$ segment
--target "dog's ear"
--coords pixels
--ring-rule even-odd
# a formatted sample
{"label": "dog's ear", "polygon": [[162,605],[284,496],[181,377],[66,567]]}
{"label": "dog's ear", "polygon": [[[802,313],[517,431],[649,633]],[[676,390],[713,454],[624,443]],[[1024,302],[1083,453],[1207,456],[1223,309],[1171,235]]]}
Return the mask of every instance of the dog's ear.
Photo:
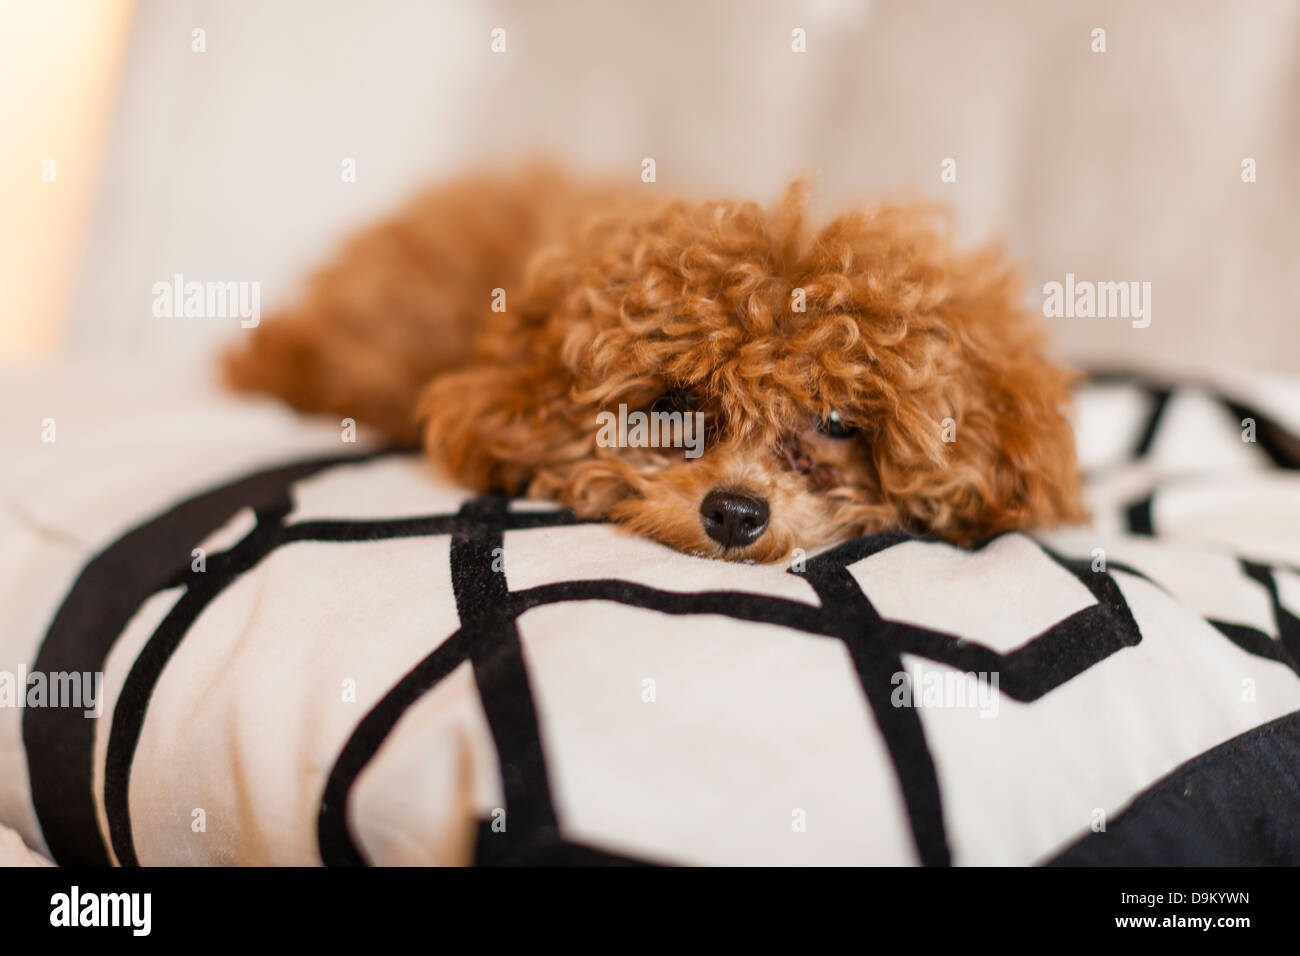
{"label": "dog's ear", "polygon": [[945,298],[934,306],[934,314],[950,342],[947,357],[952,364],[939,376],[945,381],[931,396],[930,414],[940,416],[937,425],[943,464],[932,474],[933,490],[942,492],[924,501],[930,531],[967,544],[1007,531],[1053,526],[1084,519],[1073,429],[1067,417],[1073,375],[1047,359],[1040,325],[1020,304],[1023,286],[1019,274],[993,246],[965,256],[951,255],[944,264]]}
{"label": "dog's ear", "polygon": [[881,492],[906,524],[967,544],[999,532],[1083,519],[1073,433],[1066,416],[1071,376],[1045,358],[1040,328],[1020,304],[1024,288],[1019,275],[995,245],[959,254],[933,207],[886,207],[840,217],[819,234],[812,249],[808,301],[855,318],[859,337],[835,362],[861,368],[862,403]]}
{"label": "dog's ear", "polygon": [[446,469],[452,478],[477,490],[521,494],[539,471],[559,460],[582,456],[590,439],[579,431],[568,413],[571,406],[558,379],[530,375],[518,366],[479,364],[436,377],[423,392],[417,413],[423,424],[424,444],[431,457]]}
{"label": "dog's ear", "polygon": [[992,357],[987,363],[965,353],[970,373],[936,425],[943,447],[942,460],[913,491],[907,503],[931,532],[968,544],[1001,532],[1057,525],[1084,519],[1073,432],[1064,412],[1069,399],[1067,374],[1038,354]]}

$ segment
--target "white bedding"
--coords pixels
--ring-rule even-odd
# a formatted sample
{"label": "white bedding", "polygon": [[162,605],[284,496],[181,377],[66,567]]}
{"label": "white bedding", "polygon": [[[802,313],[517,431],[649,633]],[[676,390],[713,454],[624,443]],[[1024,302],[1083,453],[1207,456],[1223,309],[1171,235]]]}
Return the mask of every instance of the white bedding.
{"label": "white bedding", "polygon": [[[1078,419],[1094,525],[1035,536],[1006,536],[973,553],[922,540],[879,541],[850,558],[812,557],[810,573],[692,559],[602,525],[570,524],[539,503],[512,503],[503,514],[436,479],[417,457],[384,455],[326,466],[286,485],[288,514],[262,514],[263,527],[282,537],[208,596],[151,678],[140,651],[164,643],[179,603],[217,578],[185,577],[197,545],[220,576],[224,552],[255,531],[254,512],[240,506],[198,541],[177,540],[170,559],[181,576],[142,599],[120,632],[83,623],[77,632],[104,641],[102,718],[0,707],[0,822],[61,863],[235,864],[567,862],[1032,864],[1058,858],[1168,775],[1228,741],[1300,712],[1300,676],[1287,661],[1281,630],[1300,609],[1300,474],[1276,468],[1209,391],[1175,391],[1147,454],[1133,456],[1152,396],[1123,383],[1083,390]],[[249,474],[321,456],[361,455],[371,446],[342,443],[340,427],[216,392],[200,373],[68,369],[6,385],[0,394],[3,479],[0,511],[0,674],[30,672],[79,573],[95,554],[185,501]],[[897,649],[914,688],[945,687],[914,723],[884,709],[866,688]],[[1232,395],[1300,432],[1300,385],[1240,378],[1223,382]],[[854,582],[833,626],[817,581],[843,581],[842,568]],[[878,634],[829,635],[859,613],[883,617]],[[83,749],[39,750],[67,728],[92,730]],[[493,613],[526,593],[538,602],[516,613],[518,638]],[[130,563],[106,579],[127,590],[144,570]],[[1001,685],[979,682],[979,661],[995,663]],[[1242,558],[1266,569],[1274,590],[1243,571]],[[118,708],[129,681],[144,697]],[[86,781],[86,817],[72,804]],[[1046,665],[1033,656],[1059,636]],[[1109,566],[1090,579],[1100,548]],[[474,563],[502,559],[500,574]]]}

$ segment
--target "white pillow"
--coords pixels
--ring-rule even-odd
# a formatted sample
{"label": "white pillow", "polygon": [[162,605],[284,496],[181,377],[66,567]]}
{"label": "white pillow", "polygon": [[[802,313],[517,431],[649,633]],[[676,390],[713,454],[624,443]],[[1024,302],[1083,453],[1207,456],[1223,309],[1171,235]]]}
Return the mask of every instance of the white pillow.
{"label": "white pillow", "polygon": [[[1203,775],[1233,747],[1228,776],[1248,777],[1260,741],[1285,739],[1300,708],[1300,680],[1288,655],[1300,582],[1277,553],[1243,565],[1223,542],[1180,537],[1178,506],[1147,503],[1154,536],[1122,522],[1161,479],[1159,440],[1138,461],[1123,455],[1090,483],[1097,526],[1042,537],[1004,536],[973,552],[888,532],[810,556],[801,568],[737,565],[686,556],[604,525],[581,523],[545,504],[476,497],[440,482],[420,458],[343,442],[333,422],[304,422],[273,405],[227,398],[194,377],[141,386],[137,404],[105,409],[98,383],[77,373],[13,395],[33,433],[9,428],[0,567],[0,672],[101,676],[102,693],[78,706],[0,708],[0,820],[60,863],[203,864],[661,862],[706,864],[1020,864],[1073,859],[1131,862],[1150,850],[1161,823],[1141,808],[1194,768]],[[1248,458],[1232,473],[1195,477],[1221,488],[1196,506],[1229,513],[1247,482],[1268,482],[1300,512],[1297,477]],[[1206,840],[1182,847],[1197,862],[1264,853],[1263,847]],[[1104,388],[1082,394],[1084,405],[1110,402],[1107,431],[1125,428]],[[1297,832],[1297,807],[1276,807],[1277,833]],[[1186,804],[1225,829],[1222,804]],[[43,419],[56,420],[55,442],[33,440]],[[1241,528],[1245,540],[1264,540],[1269,528]]]}

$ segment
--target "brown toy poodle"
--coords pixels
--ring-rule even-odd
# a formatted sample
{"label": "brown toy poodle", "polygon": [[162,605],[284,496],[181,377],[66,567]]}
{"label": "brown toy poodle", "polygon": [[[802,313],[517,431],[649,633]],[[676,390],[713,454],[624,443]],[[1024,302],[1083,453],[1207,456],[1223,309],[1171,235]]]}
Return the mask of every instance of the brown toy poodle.
{"label": "brown toy poodle", "polygon": [[424,446],[455,480],[471,487],[555,499],[585,517],[604,517],[685,552],[735,560],[770,561],[855,535],[900,526],[966,545],[999,532],[1082,519],[1072,430],[1064,416],[1070,376],[1043,357],[1040,332],[1020,303],[1021,282],[996,249],[955,251],[932,208],[891,206],[854,209],[814,232],[804,223],[804,191],[796,184],[772,213],[750,203],[665,200],[657,184],[596,184],[538,165],[519,172],[470,176],[424,193],[393,218],[350,240],[335,263],[316,275],[300,302],[261,325],[225,359],[228,379],[237,388],[271,392],[298,408],[368,422],[397,443]]}

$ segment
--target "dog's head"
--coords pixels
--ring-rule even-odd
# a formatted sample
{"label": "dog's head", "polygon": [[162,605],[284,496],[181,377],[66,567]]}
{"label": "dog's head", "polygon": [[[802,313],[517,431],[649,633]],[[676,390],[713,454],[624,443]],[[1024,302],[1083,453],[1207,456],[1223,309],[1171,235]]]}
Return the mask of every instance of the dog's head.
{"label": "dog's head", "polygon": [[583,516],[611,518],[640,533],[690,553],[739,560],[770,561],[855,534],[900,526],[966,544],[1000,531],[1082,518],[1072,433],[1064,416],[1070,378],[1041,355],[1039,332],[1018,304],[1021,285],[995,249],[957,253],[931,208],[885,207],[845,214],[814,234],[804,227],[800,189],[792,189],[775,213],[731,203],[637,205],[595,216],[564,243],[538,253],[524,282],[484,331],[475,363],[435,380],[422,401],[428,447],[460,481],[560,500]]}

